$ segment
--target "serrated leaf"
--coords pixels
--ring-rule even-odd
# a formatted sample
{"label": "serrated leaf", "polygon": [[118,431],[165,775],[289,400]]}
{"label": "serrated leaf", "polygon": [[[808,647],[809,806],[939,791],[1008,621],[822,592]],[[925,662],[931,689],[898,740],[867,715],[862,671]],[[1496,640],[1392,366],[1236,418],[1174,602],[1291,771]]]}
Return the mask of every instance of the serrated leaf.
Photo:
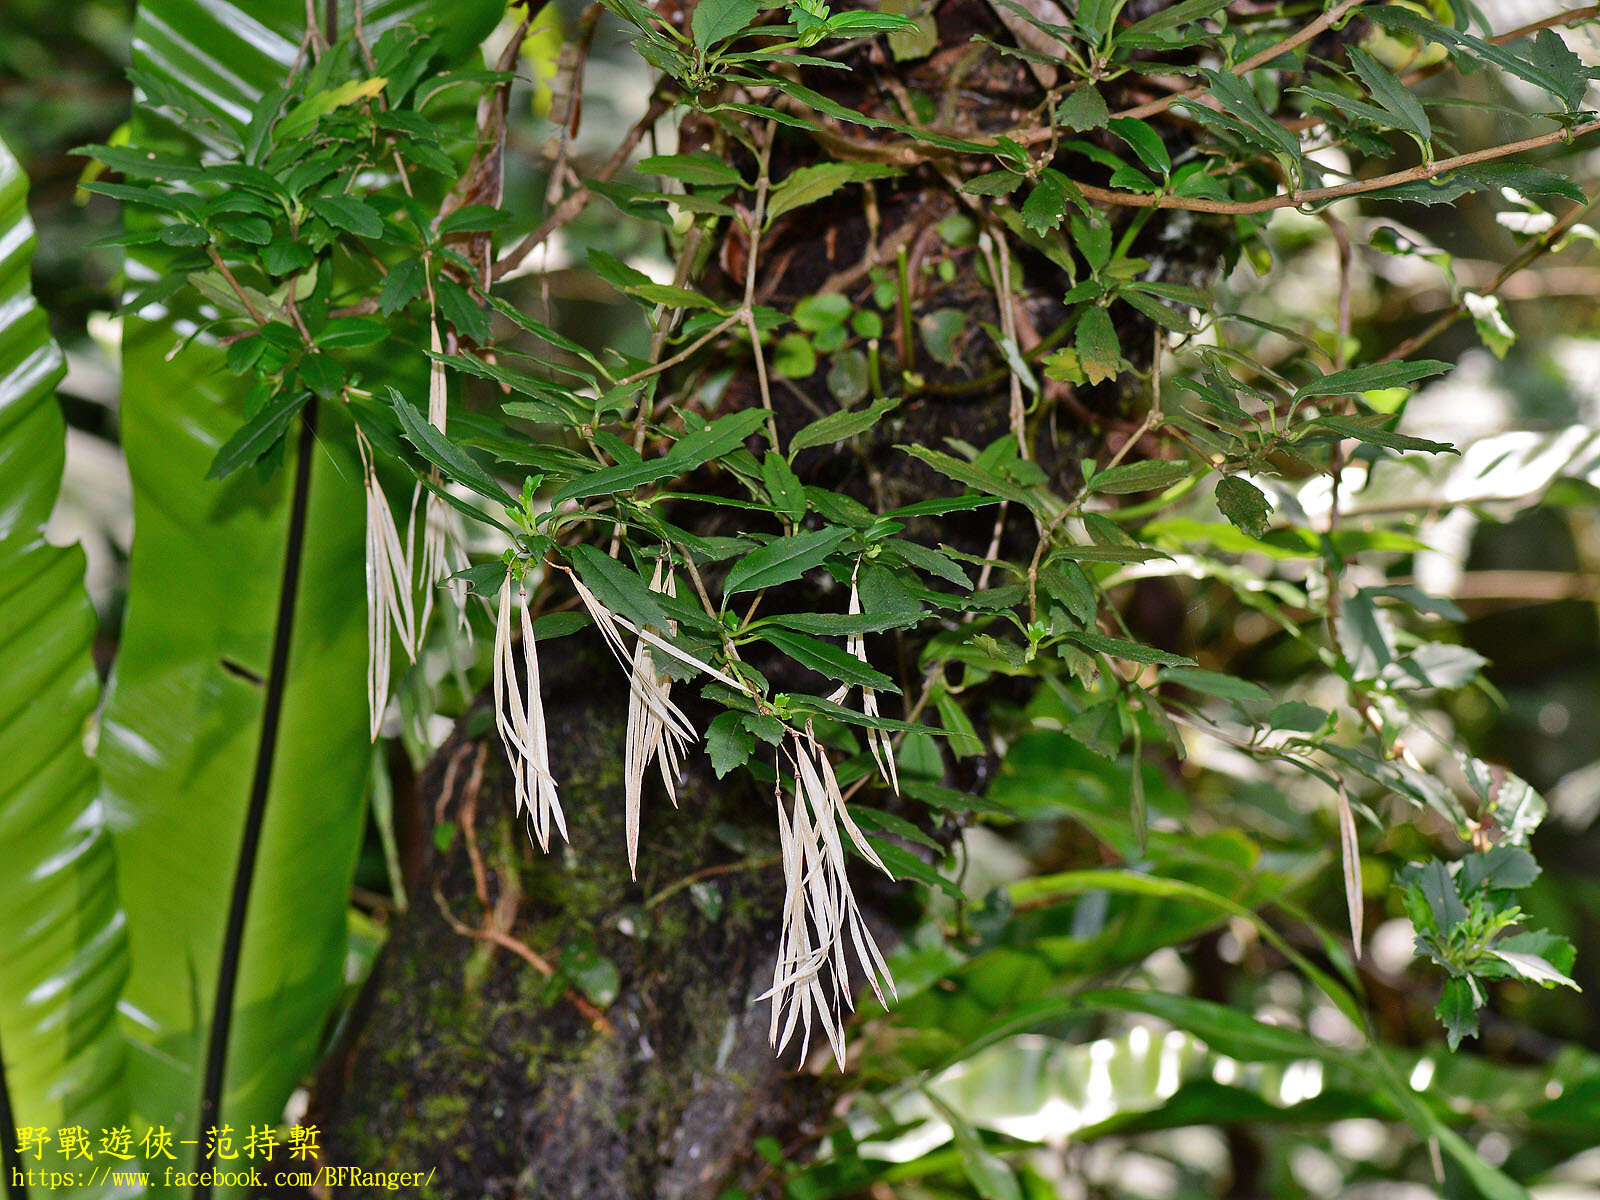
{"label": "serrated leaf", "polygon": [[1477,1035],[1479,1030],[1478,1015],[1479,1004],[1471,982],[1467,978],[1453,977],[1445,981],[1435,1013],[1445,1027],[1450,1050],[1456,1050],[1463,1038]]}
{"label": "serrated leaf", "polygon": [[394,388],[388,387],[387,391],[393,408],[407,437],[423,456],[452,480],[467,487],[488,499],[502,503],[509,500],[504,488],[475,461],[426,420],[422,414]]}
{"label": "serrated leaf", "polygon": [[376,210],[355,197],[343,195],[313,196],[307,202],[311,210],[333,227],[366,238],[380,238],[383,232],[383,222]]}
{"label": "serrated leaf", "polygon": [[1178,667],[1194,667],[1194,661],[1187,657],[1167,652],[1130,640],[1103,634],[1095,630],[1067,631],[1065,637],[1089,650],[1130,661],[1145,664]]}
{"label": "serrated leaf", "polygon": [[838,682],[896,694],[900,691],[890,677],[872,668],[857,657],[830,643],[782,627],[766,626],[759,631],[758,636],[804,666]]}
{"label": "serrated leaf", "polygon": [[827,527],[779,538],[744,557],[735,564],[724,581],[723,589],[725,596],[775,586],[796,579],[822,563],[849,535],[849,530]]}
{"label": "serrated leaf", "polygon": [[706,748],[714,773],[720,780],[732,770],[746,763],[754,749],[755,737],[744,725],[741,712],[726,711],[715,717],[706,730]]}
{"label": "serrated leaf", "polygon": [[885,415],[901,403],[900,397],[885,397],[862,409],[842,411],[820,418],[802,427],[791,439],[788,452],[791,460],[799,451],[816,446],[830,444],[862,433],[873,427]]}
{"label": "serrated leaf", "polygon": [[1056,112],[1057,124],[1078,133],[1105,126],[1109,120],[1110,114],[1103,97],[1096,86],[1091,83],[1084,83],[1069,94],[1058,106]]}
{"label": "serrated leaf", "polygon": [[[1346,438],[1350,438],[1389,449],[1435,453],[1459,453],[1456,448],[1448,444],[1394,432],[1379,425],[1355,418],[1325,415],[1310,422],[1311,427],[1325,429]],[[1386,421],[1388,417],[1379,417],[1374,420]]]}
{"label": "serrated leaf", "polygon": [[824,199],[848,184],[894,177],[901,173],[900,169],[889,165],[857,162],[829,162],[799,168],[792,172],[774,187],[768,197],[765,220],[768,226],[785,213]]}
{"label": "serrated leaf", "polygon": [[1087,490],[1093,493],[1118,494],[1131,494],[1163,489],[1191,475],[1191,467],[1186,463],[1172,460],[1152,459],[1138,462],[1122,464],[1092,476],[1086,484]]}
{"label": "serrated leaf", "polygon": [[797,521],[804,514],[806,506],[804,489],[800,481],[784,458],[774,451],[769,450],[765,455],[762,466],[763,481],[769,497],[778,511],[793,521]]}
{"label": "serrated leaf", "polygon": [[256,462],[281,439],[293,418],[309,398],[310,393],[289,391],[276,394],[219,448],[206,475],[208,480],[225,478],[237,470]]}
{"label": "serrated leaf", "polygon": [[1105,308],[1094,305],[1087,308],[1080,319],[1075,332],[1075,344],[1080,366],[1091,383],[1098,384],[1114,379],[1120,372],[1122,361],[1120,342],[1108,312]]}
{"label": "serrated leaf", "polygon": [[1020,211],[1022,219],[1029,229],[1041,236],[1059,227],[1064,219],[1070,204],[1087,211],[1087,204],[1080,189],[1069,177],[1052,168],[1045,168],[1039,175]]}
{"label": "serrated leaf", "polygon": [[665,632],[670,626],[670,620],[658,596],[638,574],[598,548],[587,544],[577,544],[567,550],[567,556],[585,584],[607,610],[622,615],[638,626]]}
{"label": "serrated leaf", "polygon": [[1266,534],[1273,507],[1265,493],[1249,481],[1238,475],[1226,475],[1218,481],[1214,496],[1220,511],[1233,525],[1253,537],[1260,538]]}
{"label": "serrated leaf", "polygon": [[708,48],[737,34],[749,26],[761,12],[761,4],[756,0],[699,0],[695,7],[691,25],[691,31],[695,44],[702,48]]}

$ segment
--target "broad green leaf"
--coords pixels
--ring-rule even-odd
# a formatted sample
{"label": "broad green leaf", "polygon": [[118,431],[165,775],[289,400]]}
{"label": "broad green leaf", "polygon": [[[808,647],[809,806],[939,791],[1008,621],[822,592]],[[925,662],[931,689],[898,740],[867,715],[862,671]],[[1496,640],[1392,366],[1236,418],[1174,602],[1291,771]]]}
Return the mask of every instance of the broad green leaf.
{"label": "broad green leaf", "polygon": [[850,162],[828,162],[796,169],[773,188],[768,198],[765,220],[769,225],[783,214],[826,198],[848,184],[893,177],[900,174],[899,169],[885,164]]}
{"label": "broad green leaf", "polygon": [[822,563],[849,535],[849,530],[827,527],[779,538],[739,560],[727,575],[723,587],[725,597],[793,581]]}
{"label": "broad green leaf", "polygon": [[1090,383],[1099,384],[1115,378],[1120,372],[1122,364],[1121,348],[1115,328],[1106,309],[1097,305],[1092,305],[1083,312],[1075,333],[1075,344],[1080,364]]}
{"label": "broad green leaf", "polygon": [[1220,512],[1235,526],[1254,538],[1261,538],[1266,534],[1269,524],[1272,506],[1266,495],[1255,485],[1238,475],[1227,475],[1218,480],[1215,496]]}
{"label": "broad green leaf", "polygon": [[[85,559],[81,548],[52,546],[42,536],[60,485],[65,453],[65,425],[52,390],[65,365],[28,287],[34,235],[25,207],[26,177],[7,147],[0,142],[0,299],[8,317],[0,346],[0,612],[0,748],[0,841],[6,865],[0,873],[0,1081],[16,1126],[111,1128],[127,1122],[126,1051],[115,1009],[128,960],[112,848],[96,793],[95,768],[84,743],[100,694],[91,649],[97,622],[83,585]],[[53,1150],[27,1167],[68,1168]]]}
{"label": "broad green leaf", "polygon": [[1097,474],[1090,478],[1086,485],[1090,492],[1113,494],[1130,494],[1162,489],[1187,477],[1192,471],[1187,463],[1173,460],[1152,459],[1139,462],[1122,464]]}
{"label": "broad green leaf", "polygon": [[762,6],[757,0],[702,0],[695,7],[691,25],[691,30],[696,46],[708,48],[740,32],[755,20]]}
{"label": "broad green leaf", "polygon": [[1020,211],[1023,222],[1035,233],[1041,236],[1059,227],[1066,216],[1069,204],[1087,212],[1087,203],[1077,185],[1067,176],[1053,168],[1047,168],[1041,171]]}
{"label": "broad green leaf", "polygon": [[[205,478],[220,444],[238,423],[236,381],[220,369],[220,351],[197,342],[168,363],[174,339],[166,327],[141,325],[124,334],[123,438],[134,486],[135,534],[127,615],[101,741],[101,761],[119,854],[134,966],[123,1003],[140,1017],[128,1026],[136,1045],[129,1079],[140,1117],[193,1135],[223,932],[255,764],[282,572],[293,466],[264,481],[246,471],[218,484]],[[223,1113],[236,1128],[274,1119],[320,1048],[318,1029],[342,989],[346,886],[361,837],[366,754],[363,514],[359,466],[348,440],[329,428],[313,458],[308,529],[271,789],[244,938]],[[174,979],[191,980],[193,992],[171,986]]]}
{"label": "broad green leaf", "polygon": [[831,644],[798,632],[775,626],[767,626],[758,633],[761,639],[775,646],[799,663],[836,681],[897,694],[899,690],[890,677],[872,668],[854,656]]}

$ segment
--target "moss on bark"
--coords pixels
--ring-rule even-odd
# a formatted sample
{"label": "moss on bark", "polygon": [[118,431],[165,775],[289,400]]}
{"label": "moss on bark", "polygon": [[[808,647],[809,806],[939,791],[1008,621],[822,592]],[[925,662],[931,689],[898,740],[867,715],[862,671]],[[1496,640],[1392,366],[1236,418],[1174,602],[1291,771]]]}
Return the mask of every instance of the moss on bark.
{"label": "moss on bark", "polygon": [[[677,813],[648,789],[637,883],[629,878],[623,845],[621,760],[626,692],[616,666],[582,635],[546,647],[543,656],[552,756],[571,833],[570,846],[542,855],[516,816],[495,734],[471,736],[488,712],[476,709],[426,772],[419,792],[434,844],[408,914],[397,927],[366,997],[359,1035],[328,1065],[314,1100],[326,1161],[376,1170],[437,1170],[422,1195],[539,1198],[709,1198],[762,1169],[752,1143],[764,1133],[787,1141],[821,1105],[818,1084],[775,1061],[766,1042],[766,1007],[753,1001],[769,980],[781,887],[775,869],[739,865],[771,851],[772,805],[746,785],[714,780],[702,759],[690,766]],[[559,967],[591,952],[616,964],[618,987],[600,1023],[586,1018],[570,995],[513,951],[458,930],[451,922],[480,930],[492,924]],[[692,888],[680,884],[693,873],[720,866]],[[473,870],[469,841],[481,861],[481,885]]]}

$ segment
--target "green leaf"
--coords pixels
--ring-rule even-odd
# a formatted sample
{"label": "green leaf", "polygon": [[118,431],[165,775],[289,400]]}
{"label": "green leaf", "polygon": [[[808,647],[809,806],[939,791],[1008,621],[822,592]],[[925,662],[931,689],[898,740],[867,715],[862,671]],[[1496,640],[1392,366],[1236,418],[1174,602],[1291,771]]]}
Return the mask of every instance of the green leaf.
{"label": "green leaf", "polygon": [[1057,123],[1070,130],[1081,132],[1106,126],[1110,114],[1103,98],[1097,87],[1089,83],[1084,83],[1069,94],[1057,107],[1056,116]]}
{"label": "green leaf", "polygon": [[740,559],[728,573],[723,586],[725,596],[774,586],[794,580],[822,563],[849,535],[848,530],[825,526],[819,530],[803,532],[777,539]]}
{"label": "green leaf", "polygon": [[381,237],[383,232],[383,223],[376,210],[357,198],[345,195],[311,196],[307,202],[313,212],[334,227],[364,238],[375,239]]}
{"label": "green leaf", "polygon": [[639,575],[596,547],[579,543],[568,550],[568,557],[585,583],[606,608],[627,618],[636,625],[662,631],[669,629],[670,621],[657,596]]}
{"label": "green leaf", "polygon": [[1198,692],[1240,703],[1270,704],[1273,697],[1266,689],[1250,681],[1213,671],[1184,667],[1170,667],[1161,671],[1160,677],[1163,681],[1177,684]]}
{"label": "green leaf", "polygon": [[799,451],[816,446],[834,443],[861,434],[876,425],[881,418],[901,403],[900,397],[885,397],[862,409],[840,411],[818,419],[802,427],[790,441],[789,456],[791,460]]}
{"label": "green leaf", "polygon": [[960,1165],[977,1194],[984,1200],[1024,1200],[1024,1194],[1015,1174],[1005,1162],[986,1148],[975,1130],[967,1120],[930,1090],[924,1089],[923,1093],[939,1111],[951,1128],[959,1154]]}
{"label": "green leaf", "polygon": [[1461,899],[1454,879],[1444,863],[1434,858],[1423,866],[1420,873],[1420,886],[1440,934],[1448,935],[1456,926],[1468,920],[1468,911]]}
{"label": "green leaf", "polygon": [[890,677],[874,669],[854,656],[831,644],[798,632],[775,626],[767,626],[760,630],[758,636],[778,648],[795,661],[836,681],[896,694],[900,691]]}
{"label": "green leaf", "polygon": [[408,439],[428,461],[445,473],[448,478],[469,488],[487,499],[503,503],[508,499],[505,489],[475,461],[426,420],[422,414],[393,387],[388,387],[388,392],[391,404]]}
{"label": "green leaf", "polygon": [[1227,475],[1218,480],[1215,496],[1220,511],[1233,525],[1256,538],[1263,537],[1267,531],[1273,506],[1262,491],[1243,477],[1236,475]]}
{"label": "green leaf", "polygon": [[284,391],[275,395],[225,442],[217,452],[206,475],[207,480],[224,479],[242,467],[252,465],[280,440],[292,421],[309,398],[309,392]]}
{"label": "green leaf", "polygon": [[491,336],[491,325],[488,315],[468,291],[451,279],[441,278],[436,281],[435,290],[441,315],[463,335],[471,341],[480,345],[487,343]]}
{"label": "green leaf", "polygon": [[379,293],[380,312],[389,317],[423,293],[426,275],[422,260],[415,258],[408,258],[396,264],[386,274]]}
{"label": "green leaf", "polygon": [[1395,387],[1408,386],[1422,379],[1443,373],[1450,369],[1450,364],[1435,360],[1419,360],[1410,362],[1377,363],[1335,372],[1298,388],[1290,399],[1296,403],[1311,397],[1353,394]]}
{"label": "green leaf", "polygon": [[755,20],[763,7],[757,0],[701,0],[695,7],[691,25],[691,30],[695,44],[702,48],[708,48],[741,32]]}
{"label": "green leaf", "polygon": [[828,162],[796,169],[775,186],[768,197],[765,221],[769,225],[785,213],[824,199],[848,184],[898,176],[902,171],[890,165],[855,162]]}
{"label": "green leaf", "polygon": [[810,377],[817,370],[818,360],[812,340],[803,333],[791,332],[780,339],[774,348],[771,360],[771,368],[776,375],[787,379],[802,380]]}
{"label": "green leaf", "polygon": [[[1368,444],[1404,451],[1421,451],[1429,453],[1460,453],[1448,444],[1393,432],[1378,424],[1356,418],[1336,416],[1323,416],[1310,423],[1313,428],[1326,429],[1342,437],[1356,439]],[[1389,421],[1390,417],[1378,416],[1371,421]]]}
{"label": "green leaf", "polygon": [[719,779],[724,777],[732,770],[746,763],[754,749],[755,737],[745,728],[741,719],[743,714],[727,711],[718,715],[706,729],[706,747],[714,772]]}
{"label": "green leaf", "polygon": [[1121,372],[1122,360],[1120,342],[1108,312],[1105,308],[1095,305],[1087,308],[1080,319],[1075,334],[1075,345],[1082,368],[1091,384],[1099,384],[1115,378]]}
{"label": "green leaf", "polygon": [[1537,955],[1511,950],[1502,944],[1489,947],[1489,953],[1510,967],[1518,976],[1546,987],[1563,986],[1579,991],[1583,990],[1573,980],[1545,959]]}
{"label": "green leaf", "polygon": [[1186,23],[1207,19],[1229,5],[1229,0],[1180,0],[1180,1],[1132,24],[1119,35],[1119,45],[1130,38],[1137,39],[1156,33],[1176,28]]}
{"label": "green leaf", "polygon": [[388,81],[382,76],[358,80],[349,80],[335,87],[321,91],[309,96],[281,118],[275,130],[275,135],[279,140],[287,141],[307,136],[322,116],[339,108],[375,97],[382,92]]}
{"label": "green leaf", "polygon": [[1393,120],[1394,125],[1415,138],[1424,151],[1424,156],[1431,159],[1430,148],[1432,134],[1430,121],[1422,104],[1393,72],[1358,47],[1351,47],[1347,53],[1351,65],[1377,101]]}
{"label": "green leaf", "polygon": [[738,171],[722,158],[705,151],[697,151],[686,154],[647,156],[638,163],[638,171],[650,174],[663,175],[691,185],[720,186],[741,184],[742,179]]}
{"label": "green leaf", "polygon": [[512,221],[511,215],[502,209],[483,204],[470,204],[454,210],[440,221],[435,232],[441,238],[457,233],[499,231]]}
{"label": "green leaf", "polygon": [[1179,666],[1194,666],[1193,660],[1125,639],[1106,635],[1093,630],[1068,631],[1065,636],[1070,640],[1092,651],[1148,665]]}
{"label": "green leaf", "polygon": [[1084,991],[1077,999],[1087,1008],[1150,1014],[1201,1039],[1212,1051],[1246,1062],[1294,1061],[1307,1059],[1336,1062],[1348,1057],[1348,1051],[1330,1047],[1295,1029],[1269,1024],[1229,1006],[1177,994],[1117,989]]}
{"label": "green leaf", "polygon": [[684,437],[666,454],[654,459],[603,468],[580,477],[556,492],[554,502],[620,493],[668,478],[684,474],[737,448],[766,422],[764,409],[746,409],[718,418],[705,429]]}
{"label": "green leaf", "polygon": [[1478,1010],[1479,1004],[1471,982],[1467,978],[1453,977],[1445,981],[1435,1012],[1446,1030],[1449,1047],[1453,1051],[1458,1048],[1463,1038],[1476,1036],[1479,1031]]}
{"label": "green leaf", "polygon": [[798,521],[806,509],[804,487],[785,459],[774,451],[768,450],[762,464],[763,481],[769,497],[778,511],[793,521]]}
{"label": "green leaf", "polygon": [[[218,446],[239,419],[230,398],[240,384],[221,370],[221,352],[197,343],[168,363],[175,339],[165,327],[140,325],[124,332],[123,437],[134,485],[134,581],[100,744],[109,802],[118,814],[119,879],[128,908],[134,965],[124,1000],[142,1014],[130,1081],[141,1114],[192,1134],[228,897],[233,884],[263,709],[293,471],[281,470],[266,481],[241,473],[219,485],[205,480]],[[313,462],[310,519],[277,755],[243,947],[230,1058],[252,1069],[230,1073],[223,1116],[237,1127],[277,1119],[285,1099],[321,1050],[319,1029],[343,986],[347,886],[361,836],[368,742],[363,678],[365,632],[349,618],[349,598],[364,592],[364,527],[359,465],[347,440],[325,435]],[[185,880],[189,902],[172,905],[174,880]],[[172,988],[173,979],[188,979],[194,991]]]}
{"label": "green leaf", "polygon": [[1160,136],[1150,125],[1132,118],[1116,118],[1107,122],[1107,127],[1132,148],[1143,164],[1158,176],[1165,177],[1171,173],[1171,158]]}
{"label": "green leaf", "polygon": [[1028,491],[995,473],[947,454],[918,446],[904,445],[901,449],[926,463],[941,474],[987,494],[1015,502],[1036,511],[1047,506],[1045,496]]}
{"label": "green leaf", "polygon": [[1087,203],[1075,182],[1055,168],[1045,168],[1039,175],[1020,211],[1023,222],[1035,233],[1041,236],[1059,227],[1066,216],[1068,205],[1074,205],[1087,212]]}
{"label": "green leaf", "polygon": [[[99,701],[99,686],[91,651],[97,622],[84,587],[84,551],[46,543],[43,530],[57,499],[65,453],[65,425],[53,391],[65,363],[28,288],[34,234],[25,207],[27,179],[7,147],[0,142],[0,303],[7,314],[6,336],[0,345],[0,542],[0,645],[0,845],[5,863],[0,877],[0,1094],[8,1096],[16,1126],[112,1128],[128,1120],[124,1042],[115,1009],[128,958],[112,851],[93,764],[82,741]],[[53,1153],[25,1160],[28,1167],[71,1168]]]}
{"label": "green leaf", "polygon": [[1193,470],[1187,463],[1173,460],[1152,459],[1117,466],[1092,476],[1085,486],[1091,493],[1130,494],[1163,489],[1189,476]]}

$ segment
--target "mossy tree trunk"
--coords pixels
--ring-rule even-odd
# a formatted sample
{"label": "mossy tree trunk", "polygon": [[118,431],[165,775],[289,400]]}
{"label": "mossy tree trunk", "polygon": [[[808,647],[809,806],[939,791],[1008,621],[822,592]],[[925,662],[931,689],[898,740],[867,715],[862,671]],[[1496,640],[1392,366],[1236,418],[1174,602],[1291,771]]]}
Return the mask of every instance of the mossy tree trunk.
{"label": "mossy tree trunk", "polygon": [[[590,634],[578,634],[541,649],[554,775],[560,780],[572,841],[546,856],[533,845],[513,799],[496,734],[473,734],[490,715],[481,705],[470,714],[421,778],[418,794],[426,853],[410,910],[399,923],[356,1017],[361,1027],[319,1078],[311,1121],[321,1124],[324,1161],[376,1170],[437,1170],[425,1194],[560,1200],[636,1197],[710,1198],[740,1179],[756,1186],[764,1164],[751,1147],[760,1135],[790,1142],[826,1108],[819,1080],[775,1059],[767,1042],[767,1007],[755,1000],[770,984],[781,886],[771,865],[773,802],[745,783],[715,780],[703,757],[688,767],[677,812],[648,793],[636,882],[629,877],[623,845],[621,750],[626,712],[626,681]],[[557,967],[556,982],[528,960],[530,952]],[[562,976],[580,978],[583,987],[563,988]]]}

